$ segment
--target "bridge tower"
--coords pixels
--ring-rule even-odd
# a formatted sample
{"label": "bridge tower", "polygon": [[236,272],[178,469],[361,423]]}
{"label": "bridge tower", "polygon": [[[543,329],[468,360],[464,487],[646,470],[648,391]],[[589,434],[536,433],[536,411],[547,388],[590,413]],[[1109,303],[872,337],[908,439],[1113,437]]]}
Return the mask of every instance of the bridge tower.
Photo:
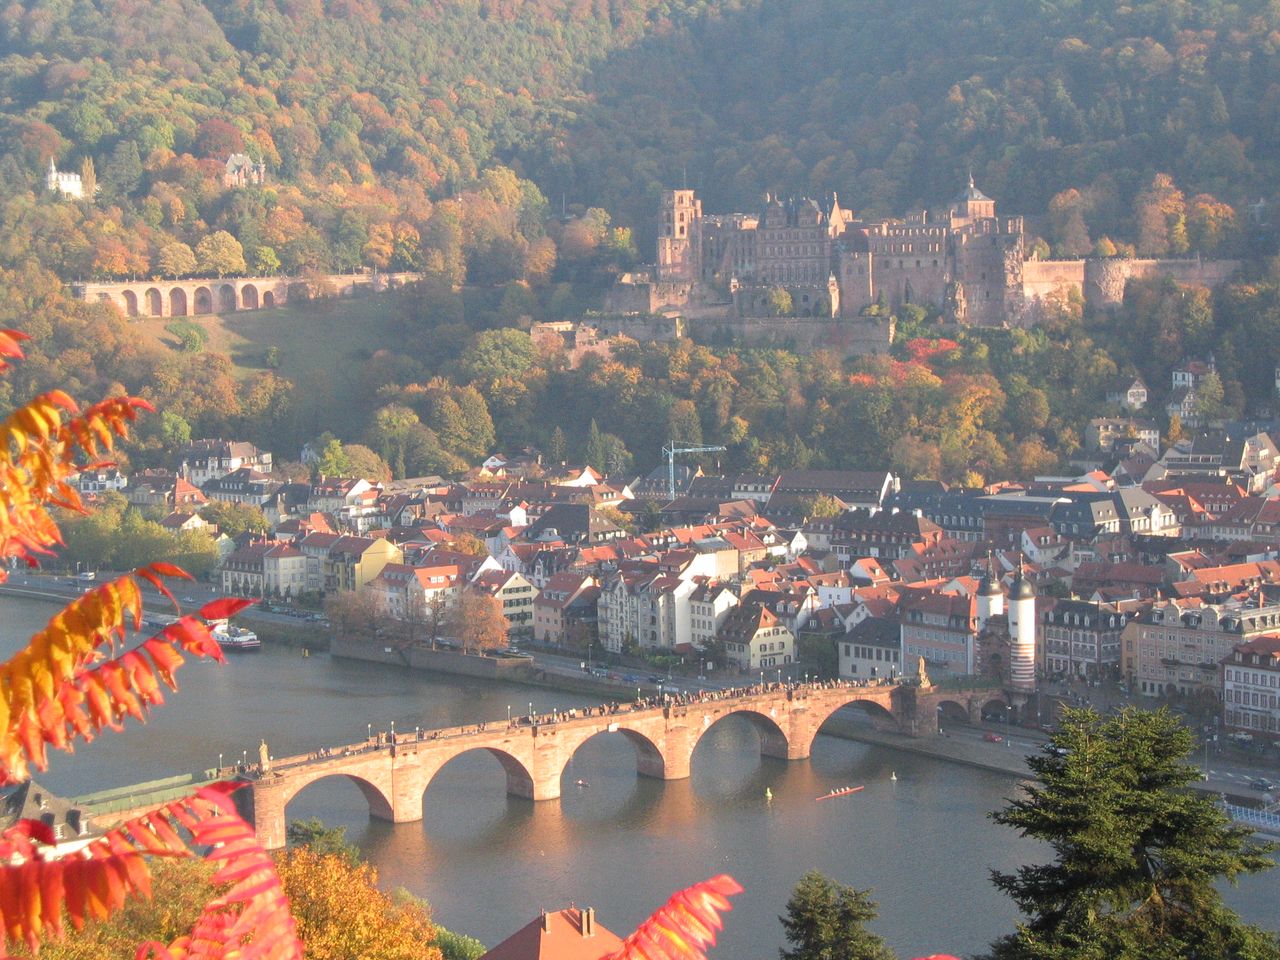
{"label": "bridge tower", "polygon": [[1012,689],[1022,692],[1032,692],[1035,688],[1035,663],[1036,659],[1035,640],[1036,619],[1035,590],[1020,565],[1017,576],[1012,585],[1009,609],[1009,625],[1011,649],[1010,664],[1010,681]]}

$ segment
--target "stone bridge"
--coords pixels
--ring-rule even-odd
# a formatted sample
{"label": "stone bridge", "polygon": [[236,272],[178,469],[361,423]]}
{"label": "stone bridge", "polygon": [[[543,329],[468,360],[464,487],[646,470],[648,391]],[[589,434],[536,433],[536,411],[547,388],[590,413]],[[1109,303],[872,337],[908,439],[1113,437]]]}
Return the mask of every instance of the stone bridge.
{"label": "stone bridge", "polygon": [[868,686],[821,684],[746,688],[734,696],[705,696],[682,702],[570,718],[564,715],[452,728],[381,737],[358,744],[326,751],[324,755],[273,759],[267,772],[248,775],[252,787],[236,794],[264,846],[271,850],[285,845],[286,806],[304,788],[328,777],[345,777],[354,782],[367,800],[371,816],[396,823],[422,820],[424,794],[436,774],[451,760],[469,751],[485,750],[495,757],[505,769],[508,793],[535,801],[560,798],[562,772],[577,750],[590,738],[607,733],[620,733],[634,745],[639,774],[662,779],[689,778],[693,752],[707,729],[728,716],[743,717],[759,731],[761,755],[790,760],[809,758],[814,739],[824,722],[841,708],[853,704],[868,712],[878,727],[899,730],[915,737],[937,732],[939,717],[976,721],[993,702],[1003,709],[1007,699],[1000,689],[954,691],[903,684]]}
{"label": "stone bridge", "polygon": [[[110,302],[130,317],[181,317],[273,308],[288,303],[291,288],[296,290],[298,284],[311,282],[300,277],[238,277],[163,281],[155,279],[143,281],[112,283],[88,283],[73,285],[73,293],[87,302]],[[398,287],[417,280],[419,273],[329,274],[319,279],[328,295],[351,296],[359,289],[378,291]]]}

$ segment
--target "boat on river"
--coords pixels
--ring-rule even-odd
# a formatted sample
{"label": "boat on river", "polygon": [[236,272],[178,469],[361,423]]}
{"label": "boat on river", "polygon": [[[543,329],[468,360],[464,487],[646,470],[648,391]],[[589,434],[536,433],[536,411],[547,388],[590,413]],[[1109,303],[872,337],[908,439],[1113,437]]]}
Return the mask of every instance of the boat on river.
{"label": "boat on river", "polygon": [[862,784],[857,786],[850,786],[832,789],[828,794],[815,798],[818,802],[819,801],[848,796],[860,792],[865,788]]}
{"label": "boat on river", "polygon": [[256,633],[245,628],[231,625],[225,621],[221,621],[212,626],[211,630],[212,634],[224,651],[231,652],[256,651],[260,649],[261,643]]}

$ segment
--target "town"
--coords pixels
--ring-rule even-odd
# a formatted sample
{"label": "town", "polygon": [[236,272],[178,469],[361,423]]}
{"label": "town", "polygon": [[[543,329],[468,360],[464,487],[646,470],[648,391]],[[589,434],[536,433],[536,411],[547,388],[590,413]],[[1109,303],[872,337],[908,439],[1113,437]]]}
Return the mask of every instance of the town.
{"label": "town", "polygon": [[[181,449],[172,470],[83,472],[74,482],[87,499],[115,495],[157,516],[168,531],[197,531],[214,539],[219,553],[214,582],[228,595],[325,604],[369,642],[410,644],[456,638],[456,610],[473,622],[481,601],[500,611],[505,628],[475,637],[477,650],[526,645],[588,657],[649,657],[747,677],[895,678],[924,660],[931,677],[979,677],[1017,690],[1041,681],[1118,682],[1138,697],[1181,704],[1236,738],[1263,746],[1280,740],[1280,498],[1276,486],[1280,455],[1266,431],[1206,431],[1171,446],[1137,417],[1096,421],[1095,466],[1074,476],[1008,480],[973,490],[899,478],[886,471],[792,470],[770,475],[716,476],[675,458],[640,477],[605,476],[589,467],[547,463],[534,451],[492,456],[456,480],[432,477],[382,482],[352,476],[287,482],[271,478],[271,454],[240,441],[202,440]],[[261,516],[262,524],[231,538],[201,516],[228,502]],[[1201,362],[1182,371],[1192,379],[1209,368]]]}

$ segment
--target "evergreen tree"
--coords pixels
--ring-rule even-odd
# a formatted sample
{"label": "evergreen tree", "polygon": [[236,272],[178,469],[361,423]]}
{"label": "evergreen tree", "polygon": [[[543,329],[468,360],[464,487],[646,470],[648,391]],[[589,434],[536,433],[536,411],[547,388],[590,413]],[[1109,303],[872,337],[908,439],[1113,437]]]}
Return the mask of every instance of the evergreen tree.
{"label": "evergreen tree", "polygon": [[800,880],[786,906],[786,916],[780,917],[790,949],[780,949],[781,960],[893,960],[895,955],[880,937],[870,932],[865,926],[877,917],[877,904],[870,899],[870,890],[859,890],[835,883],[817,871],[810,871]]}
{"label": "evergreen tree", "polygon": [[102,179],[105,191],[110,198],[123,199],[135,193],[141,184],[144,170],[137,144],[132,140],[122,140],[117,144],[104,167]]}
{"label": "evergreen tree", "polygon": [[584,449],[583,458],[587,465],[602,473],[606,468],[606,463],[608,455],[603,435],[598,426],[596,419],[591,419],[586,444]]}
{"label": "evergreen tree", "polygon": [[549,440],[547,448],[547,454],[548,458],[552,464],[558,464],[564,461],[566,456],[566,438],[564,432],[558,424],[554,429]]}
{"label": "evergreen tree", "polygon": [[996,941],[989,956],[995,960],[1195,960],[1280,959],[1280,939],[1244,922],[1225,906],[1214,884],[1275,866],[1267,854],[1275,847],[1251,842],[1249,830],[1232,825],[1211,799],[1188,789],[1201,774],[1185,761],[1193,746],[1191,732],[1168,712],[1126,711],[1106,719],[1090,710],[1068,711],[1053,744],[1028,762],[1041,784],[1025,787],[1025,795],[991,816],[995,821],[1050,844],[1058,856],[1052,863],[1025,866],[1012,874],[993,874],[996,886],[1010,895],[1028,919],[1016,932]]}

